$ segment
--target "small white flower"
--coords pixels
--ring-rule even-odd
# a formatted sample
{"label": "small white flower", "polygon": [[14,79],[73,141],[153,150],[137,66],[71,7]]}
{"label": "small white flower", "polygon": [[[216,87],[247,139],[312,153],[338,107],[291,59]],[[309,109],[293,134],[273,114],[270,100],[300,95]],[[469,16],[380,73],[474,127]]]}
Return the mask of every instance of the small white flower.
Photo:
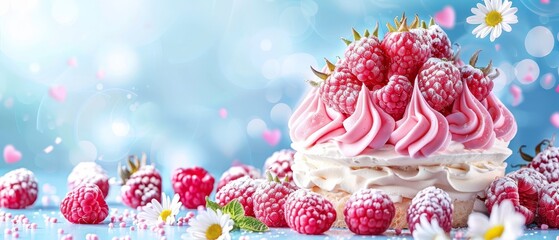
{"label": "small white flower", "polygon": [[523,215],[515,211],[513,204],[508,200],[504,200],[499,204],[495,204],[492,209],[491,214],[489,218],[483,214],[479,213],[471,213],[468,220],[468,235],[473,239],[511,240],[516,239],[523,235],[525,219]]}
{"label": "small white flower", "polygon": [[144,221],[147,225],[157,225],[158,221],[162,221],[166,224],[171,224],[175,223],[175,217],[179,212],[182,204],[179,200],[179,195],[175,194],[171,202],[170,198],[164,193],[162,195],[162,204],[154,199],[151,200],[151,204],[146,205],[138,215],[139,219]]}
{"label": "small white flower", "polygon": [[413,238],[417,240],[448,240],[450,239],[443,229],[440,227],[436,218],[433,218],[430,223],[424,214],[420,216],[420,222],[416,224],[413,234]]}
{"label": "small white flower", "polygon": [[480,24],[472,32],[478,38],[485,38],[491,32],[490,41],[492,42],[501,35],[502,31],[510,32],[512,29],[510,25],[518,22],[517,16],[514,14],[519,10],[515,7],[511,7],[512,3],[508,0],[491,0],[484,0],[485,5],[478,3],[476,8],[471,8],[471,12],[475,15],[467,18],[466,21],[470,24]]}
{"label": "small white flower", "polygon": [[190,227],[186,230],[189,234],[182,235],[182,239],[219,240],[230,240],[231,238],[230,232],[233,228],[234,223],[229,214],[224,214],[219,210],[215,211],[211,209],[201,210],[195,218],[190,220],[189,223]]}

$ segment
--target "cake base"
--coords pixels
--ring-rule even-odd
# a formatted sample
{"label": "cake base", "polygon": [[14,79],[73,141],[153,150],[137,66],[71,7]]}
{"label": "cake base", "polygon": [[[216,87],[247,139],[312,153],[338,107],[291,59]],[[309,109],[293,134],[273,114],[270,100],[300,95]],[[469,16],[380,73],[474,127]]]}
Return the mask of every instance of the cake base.
{"label": "cake base", "polygon": [[[344,218],[343,212],[345,205],[351,194],[346,192],[331,192],[325,191],[317,187],[313,187],[311,190],[325,197],[334,205],[337,214],[337,218],[333,226],[343,228],[347,228]],[[452,228],[466,227],[467,225],[468,217],[473,209],[476,199],[472,199],[467,201],[453,199],[453,207],[454,205]],[[396,212],[391,224],[389,228],[400,229],[408,228],[407,221],[407,210],[411,202],[411,198],[402,198],[403,201],[394,203]]]}

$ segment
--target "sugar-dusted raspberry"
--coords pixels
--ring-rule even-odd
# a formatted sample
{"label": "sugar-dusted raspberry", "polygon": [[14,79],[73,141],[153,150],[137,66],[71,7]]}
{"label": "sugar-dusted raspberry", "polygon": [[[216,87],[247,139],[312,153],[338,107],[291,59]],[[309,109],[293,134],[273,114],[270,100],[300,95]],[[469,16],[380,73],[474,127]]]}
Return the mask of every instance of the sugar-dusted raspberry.
{"label": "sugar-dusted raspberry", "polygon": [[71,223],[84,224],[96,224],[102,222],[108,215],[108,206],[105,201],[103,193],[95,184],[89,183],[85,183],[71,190],[61,202],[60,209],[63,216]]}
{"label": "sugar-dusted raspberry", "polygon": [[318,194],[305,189],[299,189],[289,195],[285,203],[285,218],[287,223],[290,228],[302,234],[315,235],[321,234],[330,229],[330,228],[336,219],[336,212],[333,206],[333,204],[322,196]]}
{"label": "sugar-dusted raspberry", "polygon": [[491,62],[486,67],[481,69],[475,67],[480,51],[477,51],[472,57],[468,65],[461,66],[459,69],[460,70],[461,78],[467,85],[470,91],[480,102],[484,100],[487,96],[492,91],[493,87],[493,79],[498,76],[498,72],[493,75],[488,75],[492,71]]}
{"label": "sugar-dusted raspberry", "polygon": [[38,193],[38,184],[36,179],[33,173],[29,170],[24,168],[14,170],[10,171],[0,178],[0,207],[4,208],[15,209],[22,209],[27,207],[31,205],[36,201]]}
{"label": "sugar-dusted raspberry", "polygon": [[360,34],[353,30],[355,41],[349,44],[344,53],[346,63],[352,74],[356,76],[358,80],[364,83],[371,91],[377,86],[382,87],[388,78],[386,77],[388,60],[382,49],[380,40],[378,38],[378,23],[372,35],[363,37],[360,36]]}
{"label": "sugar-dusted raspberry", "polygon": [[76,165],[68,176],[67,181],[68,189],[71,190],[84,183],[92,183],[97,185],[103,193],[105,199],[108,195],[110,186],[109,183],[109,178],[105,170],[98,164],[94,162],[81,162]]}
{"label": "sugar-dusted raspberry", "polygon": [[261,221],[269,227],[286,227],[288,226],[285,220],[284,205],[288,195],[298,189],[295,185],[290,182],[281,182],[277,177],[273,179],[270,174],[268,181],[264,181],[258,185],[254,194],[253,195],[253,206],[255,217]]}
{"label": "sugar-dusted raspberry", "polygon": [[453,207],[451,198],[444,190],[431,186],[419,191],[412,201],[407,211],[407,215],[408,227],[413,234],[415,227],[420,221],[420,217],[424,214],[428,221],[431,222],[433,218],[437,220],[441,228],[447,232],[450,232],[452,225],[452,221]]}
{"label": "sugar-dusted raspberry", "polygon": [[409,31],[406,21],[408,20],[404,17],[398,31],[392,31],[388,34],[385,37],[382,41],[382,47],[389,60],[388,78],[394,75],[402,75],[412,81],[414,80],[420,68],[430,55],[428,46],[422,45],[417,34]]}
{"label": "sugar-dusted raspberry", "polygon": [[355,107],[359,93],[363,84],[362,82],[358,80],[356,76],[352,74],[350,70],[347,68],[346,64],[342,63],[336,67],[332,74],[327,77],[325,81],[321,85],[319,91],[321,98],[326,105],[341,113],[350,115],[355,111]]}
{"label": "sugar-dusted raspberry", "polygon": [[405,76],[399,75],[392,75],[387,85],[373,92],[373,99],[376,104],[387,113],[393,117],[396,121],[402,118],[403,115],[411,98],[413,87],[409,80]]}
{"label": "sugar-dusted raspberry", "polygon": [[363,189],[351,195],[344,208],[344,219],[350,231],[360,235],[379,235],[385,232],[390,225],[395,214],[395,208],[393,203],[387,194],[380,190],[367,189]]}
{"label": "sugar-dusted raspberry", "polygon": [[434,23],[433,19],[431,19],[430,25],[427,30],[431,39],[431,53],[432,57],[439,58],[443,59],[443,58],[448,60],[452,58],[453,53],[452,52],[452,48],[451,43],[445,31],[438,25]]}
{"label": "sugar-dusted raspberry", "polygon": [[256,191],[256,187],[263,181],[254,179],[247,176],[245,176],[238,179],[232,181],[227,184],[223,187],[217,192],[215,197],[216,201],[219,205],[224,206],[232,200],[237,199],[243,206],[245,213],[245,215],[254,217],[253,202],[253,195]]}
{"label": "sugar-dusted raspberry", "polygon": [[295,151],[288,149],[283,149],[273,153],[271,156],[266,159],[264,166],[265,171],[269,171],[273,176],[277,176],[280,179],[286,179],[291,182],[293,173],[291,167],[294,163],[294,159]]}
{"label": "sugar-dusted raspberry", "polygon": [[459,69],[454,66],[451,62],[435,58],[429,58],[419,71],[417,78],[417,83],[423,96],[429,105],[434,109],[438,111],[442,110],[446,107],[451,105],[454,101],[461,93],[463,89],[463,84]]}
{"label": "sugar-dusted raspberry", "polygon": [[559,182],[559,148],[550,145],[545,149],[536,155],[531,161],[528,165],[529,168],[532,168],[543,174],[547,179],[551,183],[555,182]]}
{"label": "sugar-dusted raspberry", "polygon": [[[500,204],[502,201],[507,200],[511,201],[516,211],[524,215],[527,224],[534,222],[537,204],[533,204],[533,200],[537,202],[537,198],[533,199],[520,199],[526,197],[533,197],[529,193],[534,191],[538,188],[528,183],[533,181],[524,181],[526,183],[526,193],[519,191],[519,186],[516,180],[510,177],[505,176],[497,179],[492,182],[485,191],[486,199],[485,204],[490,213],[495,204]],[[524,174],[519,174],[514,178],[525,179],[525,178],[519,176]],[[526,204],[528,205],[521,205]]]}
{"label": "sugar-dusted raspberry", "polygon": [[178,194],[183,205],[189,209],[195,209],[200,206],[205,206],[206,202],[205,198],[210,195],[213,189],[215,181],[212,175],[204,169],[200,167],[193,167],[189,168],[178,168],[173,172],[171,182],[172,182],[173,190]]}
{"label": "sugar-dusted raspberry", "polygon": [[250,178],[257,179],[261,177],[258,169],[250,165],[240,164],[232,166],[221,175],[216,191],[218,191],[224,186],[228,183],[241,177],[245,176],[249,176]]}
{"label": "sugar-dusted raspberry", "polygon": [[538,204],[538,219],[541,224],[546,224],[552,228],[559,228],[559,183],[555,182],[557,183],[552,183],[547,185],[542,188],[540,194]]}

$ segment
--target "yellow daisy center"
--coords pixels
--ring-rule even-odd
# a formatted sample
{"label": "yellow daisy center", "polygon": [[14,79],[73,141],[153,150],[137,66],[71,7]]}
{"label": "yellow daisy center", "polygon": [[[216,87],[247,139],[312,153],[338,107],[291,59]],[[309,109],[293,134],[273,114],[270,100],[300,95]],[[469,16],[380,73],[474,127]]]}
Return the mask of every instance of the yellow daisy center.
{"label": "yellow daisy center", "polygon": [[495,10],[491,10],[493,11],[488,12],[485,18],[485,22],[488,26],[493,27],[494,27],[502,22],[503,19],[502,14]]}
{"label": "yellow daisy center", "polygon": [[222,227],[218,224],[213,224],[209,226],[206,231],[206,239],[211,240],[215,240],[219,238],[222,234]]}
{"label": "yellow daisy center", "polygon": [[166,221],[167,217],[169,217],[172,213],[172,211],[168,209],[164,209],[166,210],[163,210],[160,214],[161,219],[164,221]]}
{"label": "yellow daisy center", "polygon": [[504,225],[497,225],[487,230],[487,231],[484,236],[484,239],[486,240],[490,240],[498,238],[503,234],[504,230],[505,230]]}

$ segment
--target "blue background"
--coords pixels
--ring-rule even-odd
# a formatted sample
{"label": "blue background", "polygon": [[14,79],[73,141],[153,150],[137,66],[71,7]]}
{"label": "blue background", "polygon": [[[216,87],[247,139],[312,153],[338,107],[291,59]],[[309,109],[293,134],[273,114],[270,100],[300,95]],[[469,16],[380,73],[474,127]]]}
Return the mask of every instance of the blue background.
{"label": "blue background", "polygon": [[[377,21],[381,23],[380,37],[386,32],[384,25],[404,12],[410,16],[416,13],[424,20],[450,5],[456,13],[456,25],[451,29],[445,29],[451,40],[462,45],[462,56],[467,60],[476,49],[483,49],[479,62],[483,66],[491,59],[504,74],[495,81],[494,91],[516,116],[519,128],[517,136],[509,145],[515,152],[521,144],[533,145],[557,132],[549,120],[552,114],[559,111],[559,94],[556,90],[559,60],[558,34],[559,2],[554,0],[544,4],[539,1],[514,1],[520,23],[512,25],[513,32],[505,33],[492,44],[488,38],[477,40],[471,32],[475,26],[465,23],[476,1],[294,1],[176,1],[112,0],[90,1],[59,0],[53,1],[22,0],[0,2],[0,148],[11,143],[23,154],[22,160],[13,164],[0,162],[1,173],[20,167],[26,167],[45,177],[39,181],[63,188],[57,192],[63,196],[65,179],[71,168],[80,161],[96,160],[115,177],[117,163],[130,154],[146,153],[163,173],[165,191],[170,192],[170,173],[174,168],[198,165],[208,169],[217,179],[235,160],[260,167],[268,156],[277,150],[290,147],[287,120],[304,93],[311,87],[305,81],[313,77],[309,66],[322,67],[324,57],[332,60],[343,55],[345,46],[339,37],[351,38],[351,27],[360,31],[371,30]],[[262,136],[264,131],[281,131],[281,139],[277,145],[267,143]],[[49,88],[61,86],[68,93],[64,101],[57,101],[49,95]],[[521,101],[512,106],[514,100],[509,89],[515,85],[524,92]],[[542,57],[536,57],[528,53],[526,47],[540,51],[553,50]],[[550,32],[552,37],[539,32],[528,32],[540,25]],[[520,158],[516,153],[509,159],[509,163],[520,163]],[[43,150],[51,144],[54,149],[48,153]],[[525,81],[527,73],[533,78],[533,82]],[[63,141],[59,144],[53,143],[58,136]]]}

